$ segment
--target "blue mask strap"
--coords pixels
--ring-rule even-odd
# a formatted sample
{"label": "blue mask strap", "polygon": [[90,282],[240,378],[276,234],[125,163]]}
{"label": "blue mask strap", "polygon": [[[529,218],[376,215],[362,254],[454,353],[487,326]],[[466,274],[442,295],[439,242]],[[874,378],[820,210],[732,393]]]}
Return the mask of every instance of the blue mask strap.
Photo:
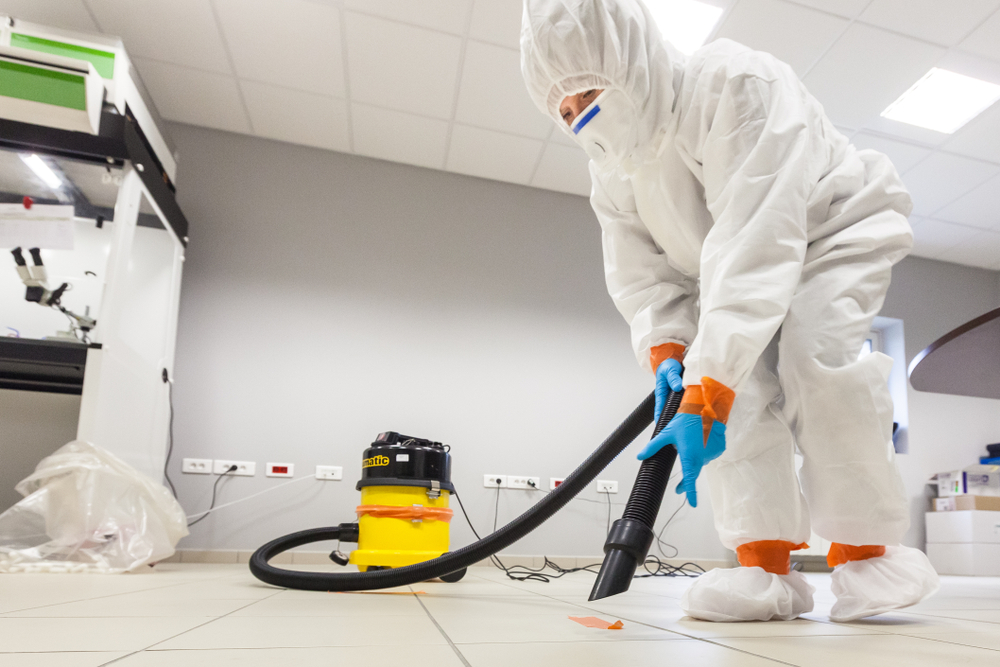
{"label": "blue mask strap", "polygon": [[596,114],[600,111],[600,105],[595,105],[578,123],[572,130],[574,134],[578,134],[582,128],[590,122]]}

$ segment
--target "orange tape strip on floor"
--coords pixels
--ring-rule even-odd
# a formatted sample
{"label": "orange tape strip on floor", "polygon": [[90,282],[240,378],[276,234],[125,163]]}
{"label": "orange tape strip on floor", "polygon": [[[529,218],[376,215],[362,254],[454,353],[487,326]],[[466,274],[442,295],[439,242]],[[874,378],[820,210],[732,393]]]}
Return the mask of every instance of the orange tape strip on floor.
{"label": "orange tape strip on floor", "polygon": [[621,620],[619,620],[612,624],[607,621],[592,616],[584,617],[578,617],[568,616],[569,619],[587,627],[600,629],[617,630],[622,629],[624,626]]}

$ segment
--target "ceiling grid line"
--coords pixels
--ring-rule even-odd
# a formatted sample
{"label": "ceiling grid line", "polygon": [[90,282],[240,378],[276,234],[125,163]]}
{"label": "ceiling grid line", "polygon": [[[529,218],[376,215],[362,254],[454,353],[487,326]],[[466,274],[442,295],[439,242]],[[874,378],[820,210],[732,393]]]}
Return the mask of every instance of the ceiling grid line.
{"label": "ceiling grid line", "polygon": [[475,7],[475,0],[473,0],[469,5],[465,19],[465,25],[459,51],[457,74],[451,113],[445,137],[442,170],[448,171],[449,157],[457,114],[460,94],[464,72],[465,61],[467,49]]}
{"label": "ceiling grid line", "polygon": [[221,44],[233,76],[236,80],[236,88],[238,97],[251,133],[256,134],[252,118],[246,101],[241,78],[235,66],[235,62],[232,56],[229,44],[222,28],[222,22],[215,4],[215,0],[208,0],[208,5],[210,9]]}
{"label": "ceiling grid line", "polygon": [[83,6],[91,19],[100,32],[104,33],[104,28],[102,27],[88,1],[89,0],[80,0]]}
{"label": "ceiling grid line", "polygon": [[551,143],[552,136],[558,129],[553,123],[542,145],[528,179],[527,182],[529,184],[533,183],[546,152]]}
{"label": "ceiling grid line", "polygon": [[850,19],[848,23],[836,38],[820,54],[814,61],[804,72],[799,78],[804,81],[805,79],[825,56],[829,53],[844,36],[849,31],[852,26],[859,22],[858,17],[865,12],[875,0],[870,0],[861,11],[860,10],[856,16]]}

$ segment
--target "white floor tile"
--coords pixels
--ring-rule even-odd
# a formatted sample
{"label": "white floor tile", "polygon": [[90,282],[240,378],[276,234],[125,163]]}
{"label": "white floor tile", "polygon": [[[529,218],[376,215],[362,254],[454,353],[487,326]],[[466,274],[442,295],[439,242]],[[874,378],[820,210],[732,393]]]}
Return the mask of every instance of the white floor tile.
{"label": "white floor tile", "polygon": [[890,635],[866,635],[833,637],[718,639],[719,643],[754,654],[802,667],[843,667],[847,665],[876,665],[880,667],[912,667],[916,665],[965,665],[971,667],[995,667],[1000,659],[996,651],[945,643],[921,638]]}
{"label": "white floor tile", "polygon": [[253,602],[252,600],[202,600],[195,604],[186,599],[156,600],[138,599],[129,595],[122,595],[32,608],[0,615],[0,618],[85,618],[118,617],[189,617],[212,618],[231,613]]}
{"label": "white floor tile", "polygon": [[284,591],[264,600],[259,601],[244,607],[232,614],[233,617],[255,616],[278,617],[300,616],[315,617],[348,616],[370,616],[374,615],[389,616],[427,616],[414,595],[383,595],[311,592],[311,595],[292,595],[292,591]]}
{"label": "white floor tile", "polygon": [[98,651],[130,651],[139,650],[184,632],[206,621],[199,618],[0,618],[0,646],[5,652]]}
{"label": "white floor tile", "polygon": [[569,616],[583,617],[594,616],[612,623],[620,619],[612,615],[592,613],[582,609],[566,613],[513,616],[500,616],[488,617],[435,613],[434,618],[451,640],[458,645],[482,643],[567,642],[615,642],[635,640],[660,640],[683,639],[679,636],[660,629],[633,622],[624,622],[624,628],[617,630],[589,628],[569,619]]}
{"label": "white floor tile", "polygon": [[461,667],[461,663],[451,647],[444,645],[413,645],[409,646],[381,646],[376,649],[365,646],[345,647],[193,650],[147,651],[136,654],[116,663],[112,667],[206,667],[329,667],[333,665],[362,665],[366,667],[397,667],[401,665],[445,667]]}
{"label": "white floor tile", "polygon": [[508,667],[513,664],[592,666],[623,665],[685,667],[776,667],[774,662],[722,646],[695,640],[682,639],[675,641],[629,641],[572,643],[486,644],[462,645],[458,648],[473,667]]}
{"label": "white floor tile", "polygon": [[0,653],[0,667],[99,667],[128,653],[115,652],[66,652],[62,653]]}
{"label": "white floor tile", "polygon": [[384,616],[374,623],[371,617],[236,617],[230,616],[212,622],[157,645],[153,649],[294,648],[344,646],[369,646],[373,647],[442,644],[446,643],[429,618],[414,616]]}

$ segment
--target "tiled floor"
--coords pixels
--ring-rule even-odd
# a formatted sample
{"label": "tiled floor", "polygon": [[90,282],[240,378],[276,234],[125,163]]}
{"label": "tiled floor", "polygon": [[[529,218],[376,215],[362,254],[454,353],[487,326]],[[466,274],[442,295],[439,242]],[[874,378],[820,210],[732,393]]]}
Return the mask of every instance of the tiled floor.
{"label": "tiled floor", "polygon": [[[636,580],[630,592],[595,604],[586,601],[594,575],[579,573],[551,583],[511,582],[496,570],[477,566],[459,584],[423,583],[392,594],[336,594],[281,590],[258,583],[243,565],[177,564],[162,564],[147,573],[121,576],[41,575],[0,575],[0,667],[125,667],[280,666],[309,667],[330,665],[480,667],[519,665],[659,665],[678,667],[797,665],[821,667],[952,665],[1000,666],[1000,578],[945,577],[939,595],[912,609],[850,624],[831,624],[826,616],[833,601],[827,575],[808,575],[817,589],[817,609],[806,618],[786,623],[711,624],[684,617],[677,600],[692,580],[660,578]],[[621,631],[586,628],[567,617],[591,615],[625,624]]]}

